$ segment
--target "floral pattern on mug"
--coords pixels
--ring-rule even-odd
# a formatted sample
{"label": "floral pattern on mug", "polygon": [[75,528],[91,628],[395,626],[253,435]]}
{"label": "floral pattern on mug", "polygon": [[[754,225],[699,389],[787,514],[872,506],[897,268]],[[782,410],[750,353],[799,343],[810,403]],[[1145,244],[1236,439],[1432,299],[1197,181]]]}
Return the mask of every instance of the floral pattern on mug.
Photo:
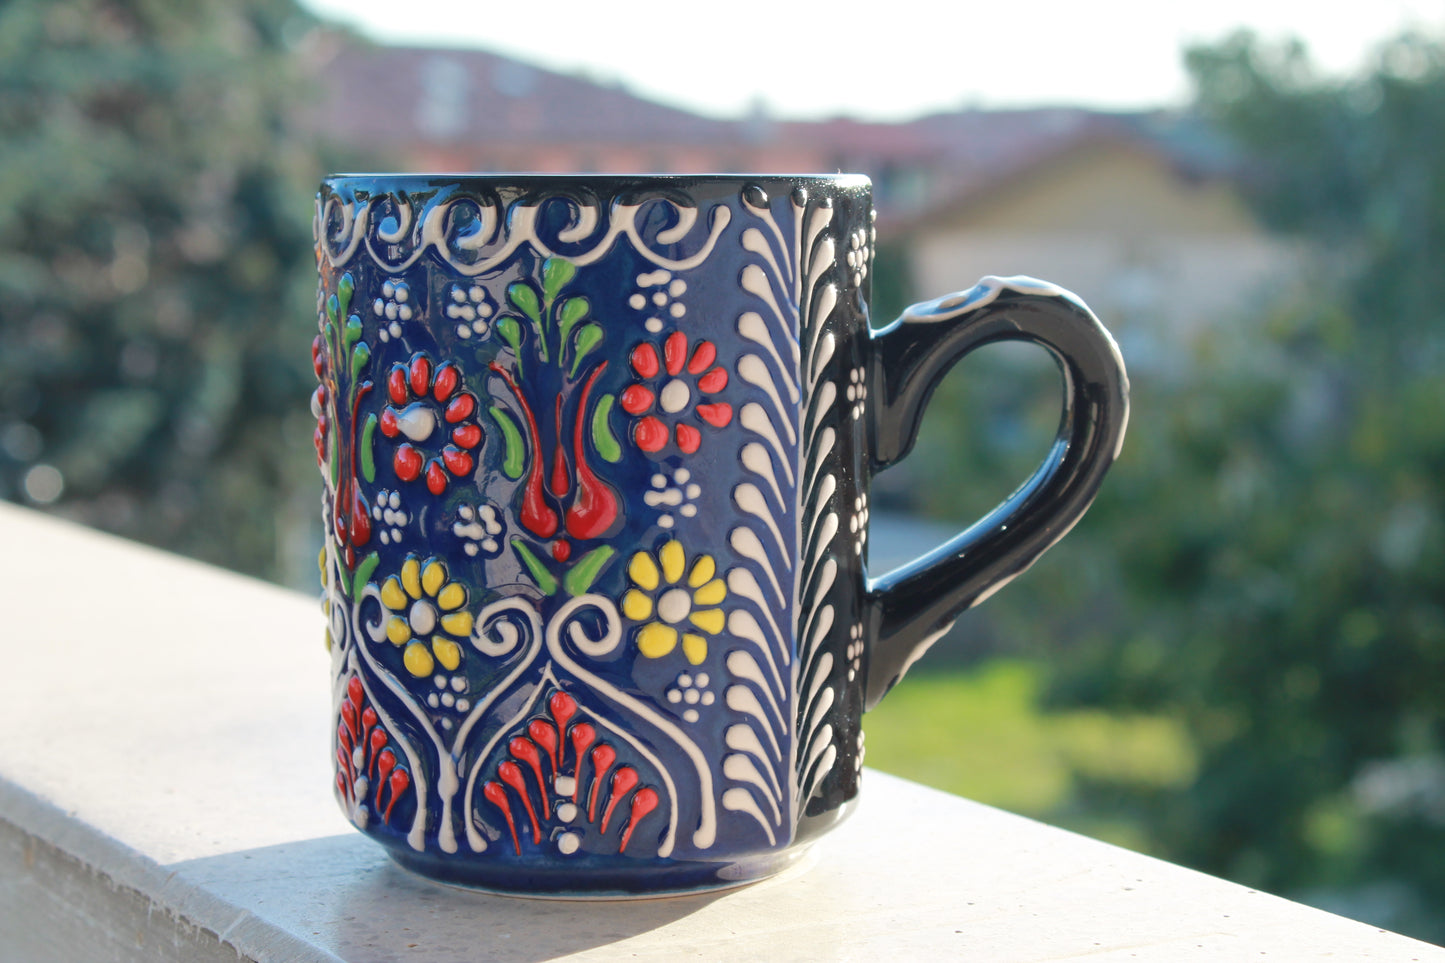
{"label": "floral pattern on mug", "polygon": [[651,489],[643,493],[644,505],[662,509],[656,524],[663,528],[672,528],[676,523],[676,514],[686,518],[696,517],[697,511],[696,500],[701,494],[701,485],[692,480],[692,473],[686,468],[680,468],[671,473],[671,477],[661,472],[654,474],[650,480]]}
{"label": "floral pattern on mug", "polygon": [[[402,439],[393,452],[392,468],[402,481],[411,482],[424,475],[427,489],[434,495],[443,494],[451,478],[462,478],[476,467],[473,452],[482,441],[482,431],[476,417],[478,405],[476,396],[461,388],[461,371],[452,361],[434,365],[425,353],[417,352],[407,364],[397,363],[390,370],[387,380],[387,395],[390,402],[383,410],[380,419],[380,430],[388,439]],[[424,452],[436,451],[429,459]]]}
{"label": "floral pattern on mug", "polygon": [[[634,554],[628,566],[628,576],[633,585],[622,598],[622,614],[635,622],[645,622],[636,634],[638,650],[646,658],[659,659],[673,652],[681,641],[684,656],[694,665],[701,664],[707,656],[708,646],[706,635],[717,635],[724,629],[726,615],[719,606],[727,597],[726,584],[716,576],[716,564],[711,555],[698,554],[688,571],[686,553],[680,541],[672,540],[661,546],[656,556],[644,551]],[[680,585],[685,573],[688,581]]]}
{"label": "floral pattern on mug", "polygon": [[410,286],[404,279],[389,279],[383,283],[380,296],[373,301],[373,312],[378,320],[378,339],[384,343],[396,338],[400,338],[403,332],[402,323],[412,320],[416,309],[412,302]]}
{"label": "floral pattern on mug", "polygon": [[716,694],[709,689],[710,677],[706,672],[698,672],[694,674],[684,672],[679,674],[664,693],[667,702],[675,706],[681,704],[686,707],[681,710],[684,721],[694,723],[700,719],[700,711],[697,706],[709,707],[716,703]]}
{"label": "floral pattern on mug", "polygon": [[379,539],[382,545],[399,543],[403,537],[403,529],[411,520],[410,514],[402,505],[401,493],[397,491],[384,489],[378,492],[372,508],[373,519],[378,523]]}
{"label": "floral pattern on mug", "polygon": [[462,504],[457,507],[457,521],[453,523],[452,530],[456,537],[463,540],[463,550],[469,556],[474,557],[481,553],[492,557],[499,553],[501,544],[500,537],[504,529],[504,525],[495,506],[488,504],[477,506]]}
{"label": "floral pattern on mug", "polygon": [[663,269],[639,275],[636,280],[639,290],[630,297],[628,305],[636,310],[653,312],[644,323],[646,330],[655,334],[661,332],[664,327],[663,314],[675,321],[682,318],[686,312],[686,307],[680,299],[687,289],[687,283],[682,279],[673,277],[672,273]]}
{"label": "floral pattern on mug", "polygon": [[[409,866],[488,888],[579,895],[624,884],[636,893],[698,888],[698,879],[749,879],[791,857],[804,815],[821,831],[858,791],[859,711],[900,650],[871,649],[858,604],[869,517],[867,468],[906,440],[879,410],[866,305],[872,247],[866,184],[847,178],[624,180],[503,179],[378,177],[329,181],[318,198],[316,223],[321,274],[318,451],[326,475],[332,690],[338,708],[355,675],[415,783],[399,795],[346,806],[353,820]],[[976,311],[1013,290],[983,288],[947,310]]]}
{"label": "floral pattern on mug", "polygon": [[449,301],[445,309],[445,316],[458,322],[456,332],[459,338],[468,339],[475,335],[485,337],[490,329],[490,319],[495,310],[495,305],[491,303],[484,288],[475,283],[470,285],[452,284],[449,291]]}
{"label": "floral pattern on mug", "polygon": [[409,554],[398,574],[389,576],[381,586],[379,597],[386,614],[385,636],[395,646],[404,647],[403,664],[412,677],[422,678],[431,675],[438,664],[448,671],[456,670],[461,663],[463,652],[459,640],[465,641],[473,629],[473,616],[464,608],[468,599],[467,589],[459,582],[450,580],[446,562],[436,558],[420,559],[416,554]]}
{"label": "floral pattern on mug", "polygon": [[623,391],[619,400],[624,411],[639,418],[633,428],[633,439],[641,450],[651,453],[660,452],[672,438],[680,450],[689,454],[697,452],[702,440],[701,430],[686,417],[691,413],[703,422],[716,428],[726,427],[734,417],[731,405],[725,402],[706,402],[703,396],[720,393],[728,384],[728,372],[720,366],[714,366],[718,351],[710,340],[698,340],[689,357],[687,337],[681,332],[673,332],[664,342],[661,360],[652,343],[640,343],[631,354],[630,364],[641,380]]}
{"label": "floral pattern on mug", "polygon": [[392,745],[393,737],[381,723],[379,715],[367,699],[362,681],[353,675],[346,683],[346,694],[340,706],[336,753],[336,788],[353,821],[364,827],[374,815],[384,824],[389,823],[397,803],[411,786],[411,776]]}
{"label": "floral pattern on mug", "polygon": [[851,416],[856,422],[862,418],[866,410],[867,388],[865,367],[857,366],[849,370],[848,381],[845,391],[845,396],[850,406]]}

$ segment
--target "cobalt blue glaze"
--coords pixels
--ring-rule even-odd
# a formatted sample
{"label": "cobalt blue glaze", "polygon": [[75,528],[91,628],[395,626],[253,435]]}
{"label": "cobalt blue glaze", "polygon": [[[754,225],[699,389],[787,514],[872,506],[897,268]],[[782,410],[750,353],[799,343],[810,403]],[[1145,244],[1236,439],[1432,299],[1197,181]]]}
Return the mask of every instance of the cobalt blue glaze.
{"label": "cobalt blue glaze", "polygon": [[[866,303],[873,236],[869,186],[863,177],[610,177],[357,175],[328,178],[318,196],[317,456],[325,482],[326,548],[321,558],[337,714],[335,791],[350,819],[409,868],[449,882],[544,895],[643,895],[730,885],[776,872],[847,811],[861,772],[861,715],[958,611],[1027,565],[1085,510],[1122,437],[1128,389],[1113,341],[1074,298],[1039,281],[989,279],[965,295],[915,308],[889,330],[870,332]],[[968,349],[1003,336],[1038,341],[1061,360],[1068,388],[1060,445],[1022,494],[929,560],[869,582],[865,566],[868,475],[905,453],[932,385]]]}

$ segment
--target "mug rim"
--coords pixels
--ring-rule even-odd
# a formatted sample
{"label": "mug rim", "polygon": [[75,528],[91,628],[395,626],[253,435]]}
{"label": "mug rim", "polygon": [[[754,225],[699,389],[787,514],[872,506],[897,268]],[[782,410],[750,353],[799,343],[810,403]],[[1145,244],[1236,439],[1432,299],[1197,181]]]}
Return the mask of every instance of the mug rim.
{"label": "mug rim", "polygon": [[456,185],[475,183],[493,186],[508,186],[525,184],[631,186],[647,183],[667,186],[739,184],[756,181],[782,181],[833,186],[845,190],[871,189],[872,183],[868,175],[846,172],[822,173],[743,172],[669,173],[639,172],[618,173],[608,172],[555,172],[381,171],[347,171],[330,173],[322,177],[322,184],[331,185],[346,181],[446,183]]}

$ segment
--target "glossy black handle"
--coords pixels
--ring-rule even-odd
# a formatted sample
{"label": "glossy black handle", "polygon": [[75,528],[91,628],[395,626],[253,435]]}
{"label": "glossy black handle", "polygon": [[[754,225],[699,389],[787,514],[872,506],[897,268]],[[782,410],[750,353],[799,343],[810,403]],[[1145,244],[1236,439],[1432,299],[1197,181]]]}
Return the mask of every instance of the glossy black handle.
{"label": "glossy black handle", "polygon": [[985,278],[970,290],[908,308],[898,321],[871,334],[870,470],[874,473],[903,458],[912,449],[927,401],[941,378],[962,356],[986,344],[1008,340],[1033,342],[1045,348],[1057,362],[1063,375],[1064,405],[1058,434],[1043,463],[1021,487],[985,517],[931,553],[867,583],[867,607],[871,642],[865,707],[871,709],[963,611],[985,599],[1022,572],[1067,533],[1088,508],[1122,444],[1129,411],[1127,374],[1113,338],[1078,298],[1060,288],[1032,278]]}

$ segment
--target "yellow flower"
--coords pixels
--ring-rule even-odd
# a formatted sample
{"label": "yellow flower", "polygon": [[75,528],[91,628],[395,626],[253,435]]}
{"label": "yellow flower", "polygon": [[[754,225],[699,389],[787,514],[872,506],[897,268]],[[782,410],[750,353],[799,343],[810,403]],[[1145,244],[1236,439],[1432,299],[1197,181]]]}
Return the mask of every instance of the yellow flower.
{"label": "yellow flower", "polygon": [[473,616],[463,608],[467,601],[467,590],[460,583],[449,581],[446,565],[442,560],[431,558],[424,561],[412,554],[407,556],[399,574],[388,577],[381,587],[380,599],[389,616],[386,622],[386,636],[395,646],[404,646],[403,663],[412,676],[421,677],[430,675],[438,662],[447,671],[458,669],[463,649],[451,636],[465,640],[473,629]]}
{"label": "yellow flower", "polygon": [[[707,653],[707,635],[717,635],[725,626],[723,609],[713,607],[723,602],[728,594],[725,583],[716,577],[715,559],[706,554],[697,555],[688,571],[686,554],[680,542],[673,540],[662,545],[655,558],[645,551],[636,553],[629,564],[628,575],[634,586],[622,598],[622,613],[633,621],[646,622],[637,632],[637,644],[642,655],[648,658],[660,658],[672,652],[681,639],[683,653],[692,665],[703,663]],[[686,571],[686,584],[679,584]],[[687,630],[688,626],[700,631],[705,634]]]}
{"label": "yellow flower", "polygon": [[318,561],[322,591],[322,608],[326,621],[326,625],[324,641],[326,651],[331,652],[333,642],[330,628],[331,620],[331,586],[329,581],[326,560],[326,551],[323,547],[319,554]]}

